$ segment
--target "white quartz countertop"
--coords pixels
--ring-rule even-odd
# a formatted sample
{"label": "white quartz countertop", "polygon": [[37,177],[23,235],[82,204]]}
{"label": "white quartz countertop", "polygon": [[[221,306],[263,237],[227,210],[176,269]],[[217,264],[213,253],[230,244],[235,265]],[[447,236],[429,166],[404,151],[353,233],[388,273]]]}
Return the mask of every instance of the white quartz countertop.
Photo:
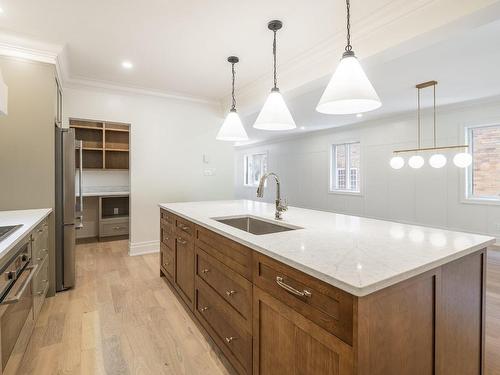
{"label": "white quartz countertop", "polygon": [[[178,215],[280,261],[356,296],[364,296],[442,265],[486,247],[494,243],[496,238],[486,236],[420,226],[292,207],[283,215],[284,219],[280,221],[274,220],[274,204],[245,200],[217,201],[170,203],[160,204],[160,206]],[[218,222],[214,218],[249,215],[282,224],[302,227],[302,229],[263,235],[255,235]]]}
{"label": "white quartz countertop", "polygon": [[10,250],[22,240],[22,238],[32,231],[38,224],[52,212],[52,208],[45,208],[43,209],[17,210],[9,211],[0,211],[0,226],[6,226],[22,224],[22,226],[2,240],[0,243],[0,258],[4,256]]}

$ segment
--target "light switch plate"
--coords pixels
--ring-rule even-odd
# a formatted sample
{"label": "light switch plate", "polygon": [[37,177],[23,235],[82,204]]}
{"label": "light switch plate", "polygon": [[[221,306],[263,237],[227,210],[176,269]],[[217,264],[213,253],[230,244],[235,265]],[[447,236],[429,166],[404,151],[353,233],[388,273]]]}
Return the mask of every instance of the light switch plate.
{"label": "light switch plate", "polygon": [[119,208],[114,208],[113,211],[114,215],[118,215],[119,213]]}

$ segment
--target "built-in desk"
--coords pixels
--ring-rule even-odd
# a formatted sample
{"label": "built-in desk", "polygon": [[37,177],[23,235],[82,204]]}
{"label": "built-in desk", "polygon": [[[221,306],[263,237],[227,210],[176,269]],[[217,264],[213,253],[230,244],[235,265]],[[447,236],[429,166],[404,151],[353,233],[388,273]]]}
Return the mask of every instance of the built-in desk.
{"label": "built-in desk", "polygon": [[77,232],[77,238],[79,239],[96,237],[100,238],[129,235],[129,194],[128,187],[83,187],[84,206],[83,217],[83,228]]}

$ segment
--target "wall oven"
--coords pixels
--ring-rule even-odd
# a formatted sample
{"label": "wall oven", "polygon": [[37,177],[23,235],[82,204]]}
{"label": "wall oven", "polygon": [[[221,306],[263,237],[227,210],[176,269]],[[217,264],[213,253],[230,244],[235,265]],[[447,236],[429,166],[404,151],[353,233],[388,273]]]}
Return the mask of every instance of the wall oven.
{"label": "wall oven", "polygon": [[2,365],[2,370],[4,370],[18,340],[23,334],[23,329],[30,329],[34,320],[33,309],[32,279],[36,272],[38,266],[31,263],[31,242],[27,240],[17,246],[11,257],[0,269],[0,342]]}

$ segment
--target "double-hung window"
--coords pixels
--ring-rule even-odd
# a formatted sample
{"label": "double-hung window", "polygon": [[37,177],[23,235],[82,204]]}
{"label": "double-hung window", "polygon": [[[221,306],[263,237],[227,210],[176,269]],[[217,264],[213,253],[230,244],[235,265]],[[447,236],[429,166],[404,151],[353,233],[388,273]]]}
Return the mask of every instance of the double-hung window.
{"label": "double-hung window", "polygon": [[472,165],[468,168],[467,179],[467,189],[466,194],[467,198],[488,201],[495,201],[500,202],[500,125],[488,125],[486,126],[475,126],[467,129],[467,136],[469,143],[469,150],[472,155]]}
{"label": "double-hung window", "polygon": [[329,188],[330,192],[339,192],[360,193],[360,142],[352,142],[350,143],[335,144],[331,146],[330,179],[330,184]]}
{"label": "double-hung window", "polygon": [[255,153],[253,154],[249,154],[244,156],[244,186],[258,186],[260,179],[267,171],[267,153]]}

